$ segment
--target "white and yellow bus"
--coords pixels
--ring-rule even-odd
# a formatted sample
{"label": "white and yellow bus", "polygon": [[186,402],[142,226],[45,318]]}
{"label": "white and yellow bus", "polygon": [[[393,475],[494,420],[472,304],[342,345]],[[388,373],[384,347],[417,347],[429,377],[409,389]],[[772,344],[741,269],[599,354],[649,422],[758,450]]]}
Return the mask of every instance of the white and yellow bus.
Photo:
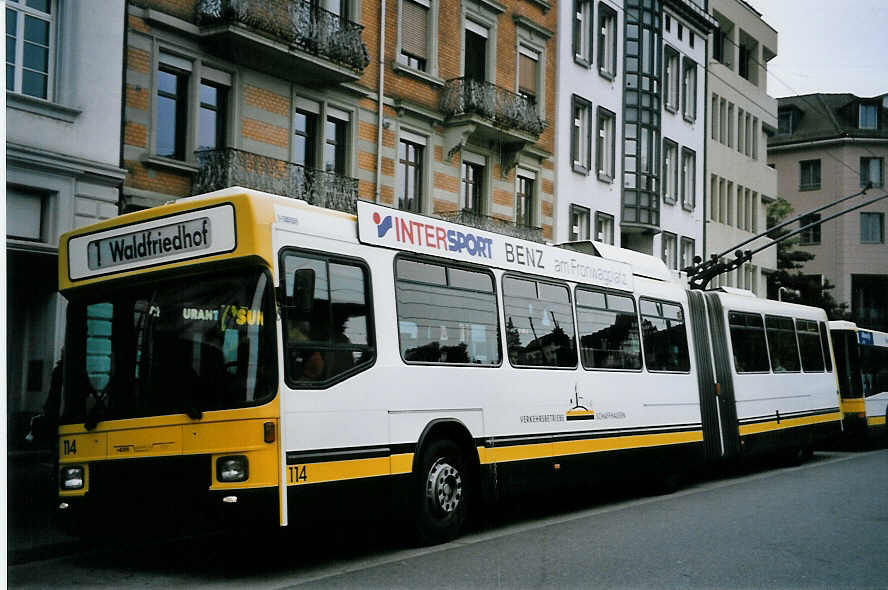
{"label": "white and yellow bus", "polygon": [[831,321],[829,324],[835,349],[836,363],[841,395],[841,404],[847,434],[854,436],[867,436],[880,433],[887,434],[886,421],[888,417],[888,333],[858,327],[855,323],[846,321]]}
{"label": "white and yellow bus", "polygon": [[[369,498],[388,497],[411,510],[420,538],[430,543],[456,537],[471,506],[513,485],[550,485],[569,478],[607,481],[619,471],[643,469],[657,479],[708,461],[781,450],[803,453],[842,427],[825,312],[814,308],[757,299],[747,292],[690,292],[658,259],[594,242],[594,255],[521,240],[359,201],[356,216],[246,189],[231,188],[121,217],[66,234],[60,242],[60,286],[68,304],[63,417],[59,431],[60,507],[69,514],[88,513],[113,500],[169,505],[205,502],[233,510],[259,510],[285,526],[341,491],[349,503],[374,507]],[[360,487],[382,496],[358,495]]]}

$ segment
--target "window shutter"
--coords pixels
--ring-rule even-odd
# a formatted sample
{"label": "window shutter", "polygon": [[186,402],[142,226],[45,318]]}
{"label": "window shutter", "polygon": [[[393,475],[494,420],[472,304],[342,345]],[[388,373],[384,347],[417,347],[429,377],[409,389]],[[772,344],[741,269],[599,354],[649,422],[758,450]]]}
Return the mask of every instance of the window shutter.
{"label": "window shutter", "polygon": [[523,90],[527,91],[532,94],[536,95],[537,91],[537,73],[538,61],[521,52],[519,66],[519,87]]}
{"label": "window shutter", "polygon": [[428,8],[410,0],[405,0],[402,6],[403,10],[402,15],[402,50],[417,58],[427,59],[427,20]]}

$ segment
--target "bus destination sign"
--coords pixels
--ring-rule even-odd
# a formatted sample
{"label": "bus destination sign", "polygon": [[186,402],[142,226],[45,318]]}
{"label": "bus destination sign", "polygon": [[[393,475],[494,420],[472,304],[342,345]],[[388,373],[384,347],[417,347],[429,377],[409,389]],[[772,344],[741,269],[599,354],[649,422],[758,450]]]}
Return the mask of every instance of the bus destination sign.
{"label": "bus destination sign", "polygon": [[68,245],[69,269],[70,278],[74,280],[192,258],[233,251],[236,245],[234,210],[231,204],[217,206],[105,231],[71,238]]}
{"label": "bus destination sign", "polygon": [[358,228],[359,240],[365,243],[488,265],[495,267],[624,290],[633,289],[633,276],[630,267],[625,263],[482,230],[389,208],[358,200]]}
{"label": "bus destination sign", "polygon": [[179,223],[162,226],[156,228],[93,241],[88,244],[88,267],[92,270],[103,269],[127,263],[149,260],[183,252],[190,252],[207,249],[210,244],[211,221],[204,217]]}

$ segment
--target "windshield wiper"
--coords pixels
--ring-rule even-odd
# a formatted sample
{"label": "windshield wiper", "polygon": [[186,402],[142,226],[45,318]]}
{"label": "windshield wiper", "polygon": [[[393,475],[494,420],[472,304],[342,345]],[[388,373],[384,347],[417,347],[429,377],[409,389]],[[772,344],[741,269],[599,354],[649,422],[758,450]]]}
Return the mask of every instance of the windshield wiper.
{"label": "windshield wiper", "polygon": [[96,428],[97,424],[103,420],[105,416],[105,412],[107,408],[104,401],[106,396],[101,396],[96,392],[94,391],[89,394],[95,399],[95,403],[92,408],[88,411],[84,425],[86,430],[90,431]]}
{"label": "windshield wiper", "polygon": [[191,387],[186,388],[185,404],[184,411],[188,417],[194,420],[201,420],[203,414],[193,393],[194,389]]}

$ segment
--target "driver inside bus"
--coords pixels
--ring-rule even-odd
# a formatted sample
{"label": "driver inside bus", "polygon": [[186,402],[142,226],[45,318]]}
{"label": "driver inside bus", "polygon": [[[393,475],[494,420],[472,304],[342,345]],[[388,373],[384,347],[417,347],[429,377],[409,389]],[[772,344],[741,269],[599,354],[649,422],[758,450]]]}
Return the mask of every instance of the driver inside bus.
{"label": "driver inside bus", "polygon": [[310,334],[310,322],[306,320],[291,319],[288,323],[287,334],[288,344],[298,344],[291,352],[291,359],[293,363],[294,373],[293,378],[300,381],[319,381],[323,379],[325,372],[325,360],[321,350],[305,348],[303,344],[311,341]]}

